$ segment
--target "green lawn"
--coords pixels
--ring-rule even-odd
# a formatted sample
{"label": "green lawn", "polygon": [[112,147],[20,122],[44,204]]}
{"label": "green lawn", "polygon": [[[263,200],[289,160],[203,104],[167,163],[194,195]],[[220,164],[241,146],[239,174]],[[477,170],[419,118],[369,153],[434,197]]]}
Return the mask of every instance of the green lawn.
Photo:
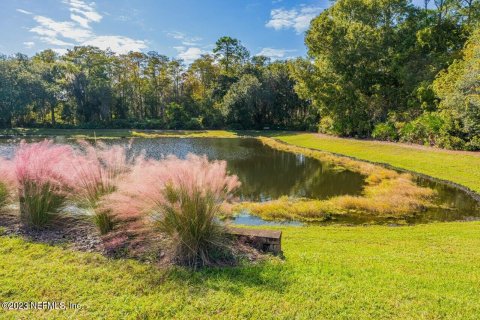
{"label": "green lawn", "polygon": [[[178,268],[160,268],[131,260],[111,260],[97,254],[81,253],[46,245],[29,243],[17,238],[0,236],[0,301],[60,301],[80,304],[82,309],[61,311],[0,311],[0,318],[11,319],[65,318],[76,319],[148,319],[169,318],[184,319],[239,318],[262,319],[476,319],[480,313],[480,222],[458,222],[399,227],[378,226],[358,227],[333,226],[325,227],[284,227],[283,243],[285,260],[273,259],[257,265],[222,269],[208,269],[194,273]],[[377,162],[382,162],[456,182],[480,192],[480,157],[469,154],[432,150],[422,150],[412,147],[326,137],[309,134],[291,134],[275,133],[277,139],[300,146],[319,149]],[[200,134],[232,136],[237,133],[204,131]],[[115,131],[117,136],[123,136],[124,131]],[[85,135],[87,131],[81,131],[77,135]]]}
{"label": "green lawn", "polygon": [[372,141],[345,139],[320,135],[304,133],[306,134],[279,134],[274,137],[280,140],[298,146],[316,149],[336,153],[353,157],[363,160],[389,164],[396,167],[422,173],[437,178],[454,182],[460,184],[480,193],[480,153],[455,152],[430,148],[423,149],[413,146],[389,143],[383,143]]}
{"label": "green lawn", "polygon": [[480,312],[480,236],[480,222],[420,225],[413,227],[329,227],[283,228],[285,261],[273,259],[260,265],[227,269],[211,269],[193,274],[180,269],[167,271],[133,261],[109,260],[97,254],[79,253],[45,245],[28,243],[16,238],[0,237],[0,301],[61,301],[81,304],[81,310],[51,311],[0,311],[0,318],[46,318],[105,319],[128,318],[132,319],[183,318],[208,319],[212,318],[293,319],[335,318],[340,319],[477,319]]}

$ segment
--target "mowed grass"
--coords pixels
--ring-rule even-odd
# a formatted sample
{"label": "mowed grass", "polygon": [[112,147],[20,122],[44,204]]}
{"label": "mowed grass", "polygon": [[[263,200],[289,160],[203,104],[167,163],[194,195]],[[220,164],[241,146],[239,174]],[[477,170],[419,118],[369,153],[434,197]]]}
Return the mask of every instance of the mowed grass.
{"label": "mowed grass", "polygon": [[33,128],[15,128],[11,129],[0,129],[0,136],[31,137],[49,137],[62,136],[73,139],[92,138],[106,139],[111,138],[132,138],[136,137],[145,138],[172,137],[207,137],[230,138],[237,137],[237,133],[232,131],[218,130],[148,130],[126,129],[63,129]]}
{"label": "mowed grass", "polygon": [[448,223],[398,227],[371,226],[367,227],[284,227],[283,249],[285,254],[285,261],[274,258],[258,265],[220,269],[207,269],[194,273],[181,269],[164,269],[130,260],[110,260],[97,254],[81,253],[46,245],[29,243],[18,238],[0,237],[0,301],[58,301],[81,304],[80,310],[48,311],[0,311],[0,319],[72,318],[77,319],[156,319],[165,318],[188,319],[322,319],[477,319],[480,312],[480,236],[480,222],[465,223]]}
{"label": "mowed grass", "polygon": [[354,157],[358,159],[388,164],[396,167],[413,171],[431,176],[437,178],[454,182],[469,188],[480,194],[480,153],[457,152],[430,148],[422,148],[400,144],[361,140],[347,139],[307,133],[297,134],[286,133],[275,135],[275,138],[287,143],[303,147],[311,148]]}

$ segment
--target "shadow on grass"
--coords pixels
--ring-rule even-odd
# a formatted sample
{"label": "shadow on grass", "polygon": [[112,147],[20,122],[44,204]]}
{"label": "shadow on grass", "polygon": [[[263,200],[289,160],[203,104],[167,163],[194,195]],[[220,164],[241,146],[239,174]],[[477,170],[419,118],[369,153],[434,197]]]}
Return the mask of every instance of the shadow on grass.
{"label": "shadow on grass", "polygon": [[[176,284],[189,287],[192,294],[201,295],[207,290],[222,291],[235,295],[242,295],[244,289],[251,288],[265,292],[269,292],[282,293],[288,288],[291,282],[291,278],[287,269],[283,263],[272,260],[270,261],[265,261],[255,264],[245,264],[240,266],[232,267],[213,268],[213,267],[204,268],[198,271],[191,271],[187,269],[178,267],[174,267],[167,272],[162,280],[172,282]],[[150,283],[150,285],[155,285],[155,283]]]}

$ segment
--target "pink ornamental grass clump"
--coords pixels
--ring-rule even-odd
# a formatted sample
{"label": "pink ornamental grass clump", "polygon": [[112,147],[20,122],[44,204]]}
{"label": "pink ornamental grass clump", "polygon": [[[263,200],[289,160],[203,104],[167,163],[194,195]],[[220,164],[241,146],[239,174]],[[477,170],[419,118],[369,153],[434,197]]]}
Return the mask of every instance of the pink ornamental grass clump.
{"label": "pink ornamental grass clump", "polygon": [[182,160],[172,156],[159,161],[153,160],[138,159],[126,179],[122,180],[118,187],[118,191],[109,196],[106,204],[115,215],[124,221],[143,221],[167,235],[171,240],[175,261],[194,267],[215,263],[220,260],[229,258],[229,249],[223,225],[217,219],[223,204],[232,199],[232,193],[240,184],[236,176],[227,174],[226,161],[217,161],[209,162],[207,158],[193,155],[188,155],[186,159]]}
{"label": "pink ornamental grass clump", "polygon": [[115,191],[119,180],[129,171],[132,163],[127,160],[126,148],[119,146],[108,146],[103,143],[97,143],[95,146],[84,141],[79,141],[80,147],[72,162],[73,168],[73,172],[76,182],[74,199],[81,205],[86,206],[94,210],[94,220],[101,233],[104,234],[112,230],[114,226],[114,222],[109,212],[98,205],[102,197]]}
{"label": "pink ornamental grass clump", "polygon": [[18,189],[21,215],[25,222],[31,226],[40,227],[46,224],[49,220],[51,215],[57,213],[64,205],[67,198],[75,187],[75,178],[73,174],[72,162],[73,156],[73,147],[66,145],[58,145],[46,140],[42,142],[29,144],[22,141],[17,151],[13,160],[15,171],[15,178]]}
{"label": "pink ornamental grass clump", "polygon": [[5,159],[0,157],[0,209],[6,205],[9,201],[11,197],[16,189],[16,182],[14,168],[14,163],[10,160]]}
{"label": "pink ornamental grass clump", "polygon": [[90,207],[95,207],[100,198],[104,195],[113,192],[121,176],[130,170],[130,164],[127,158],[126,149],[121,146],[108,146],[103,143],[98,143],[94,146],[87,142],[83,141],[79,141],[80,149],[75,153],[75,157],[72,160],[73,174],[76,181],[76,197],[78,201]]}

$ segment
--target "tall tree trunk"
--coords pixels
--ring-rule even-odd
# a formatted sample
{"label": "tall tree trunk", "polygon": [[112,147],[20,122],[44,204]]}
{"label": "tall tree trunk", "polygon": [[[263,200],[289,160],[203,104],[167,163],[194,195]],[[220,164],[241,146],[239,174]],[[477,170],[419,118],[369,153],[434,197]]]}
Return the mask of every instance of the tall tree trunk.
{"label": "tall tree trunk", "polygon": [[55,108],[53,104],[51,104],[50,107],[51,118],[51,122],[52,126],[55,126],[56,125],[55,112]]}

